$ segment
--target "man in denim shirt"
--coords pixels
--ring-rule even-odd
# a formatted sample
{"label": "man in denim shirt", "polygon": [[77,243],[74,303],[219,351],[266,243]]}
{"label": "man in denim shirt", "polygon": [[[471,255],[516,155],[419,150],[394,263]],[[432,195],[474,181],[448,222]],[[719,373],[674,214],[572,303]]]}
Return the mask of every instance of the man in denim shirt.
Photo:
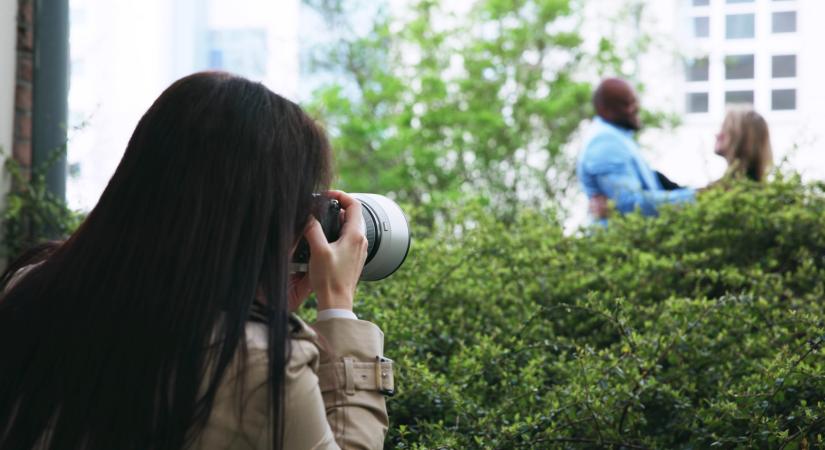
{"label": "man in denim shirt", "polygon": [[590,201],[591,214],[602,221],[606,218],[606,199],[612,200],[620,213],[631,212],[638,208],[644,215],[655,216],[659,205],[669,203],[683,203],[695,200],[695,189],[677,188],[666,191],[662,183],[667,179],[654,171],[641,156],[639,147],[634,138],[634,133],[641,128],[637,97],[631,86],[623,80],[612,78],[603,81],[594,93],[593,102],[597,114],[578,160],[577,175]]}

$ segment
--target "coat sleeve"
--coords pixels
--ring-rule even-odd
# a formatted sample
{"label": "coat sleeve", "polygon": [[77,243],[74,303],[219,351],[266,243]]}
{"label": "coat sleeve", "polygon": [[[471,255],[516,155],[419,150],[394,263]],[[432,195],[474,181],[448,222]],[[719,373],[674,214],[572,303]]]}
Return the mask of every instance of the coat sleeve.
{"label": "coat sleeve", "polygon": [[394,385],[392,361],[383,357],[383,332],[375,325],[366,321],[341,318],[336,318],[317,322],[312,326],[319,335],[321,354],[318,376],[328,422],[338,444],[345,449],[382,449],[388,426],[385,396],[394,394]]}
{"label": "coat sleeve", "polygon": [[688,203],[695,200],[695,190],[688,188],[682,188],[669,191],[655,191],[643,190],[638,178],[626,172],[615,172],[602,174],[596,177],[599,185],[608,197],[615,201],[616,209],[622,213],[630,213],[638,207],[643,215],[652,216],[657,214],[659,206],[665,204],[675,204]]}
{"label": "coat sleeve", "polygon": [[[388,425],[384,394],[393,393],[392,362],[383,358],[383,335],[380,329],[370,322],[341,318],[322,321],[313,329],[298,320],[300,327],[290,338],[291,354],[285,370],[283,420],[283,448],[293,450],[318,449],[382,449]],[[247,324],[246,364],[232,367],[219,388],[209,420],[203,432],[191,448],[199,450],[271,450],[273,421],[267,386],[268,372],[266,345],[266,328],[259,324]]]}
{"label": "coat sleeve", "polygon": [[384,394],[394,392],[392,362],[383,358],[383,333],[376,325],[365,321],[341,318],[335,318],[316,323],[308,334],[310,338],[293,339],[292,352],[286,373],[285,392],[284,449],[382,449],[388,424]]}

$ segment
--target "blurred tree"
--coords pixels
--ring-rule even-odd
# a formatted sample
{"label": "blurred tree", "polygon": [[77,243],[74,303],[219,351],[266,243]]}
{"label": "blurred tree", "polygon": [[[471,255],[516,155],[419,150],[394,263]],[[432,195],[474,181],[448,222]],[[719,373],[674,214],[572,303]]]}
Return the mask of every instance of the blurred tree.
{"label": "blurred tree", "polygon": [[[486,198],[493,211],[506,217],[523,204],[542,207],[555,204],[570,186],[574,176],[573,154],[564,150],[583,120],[590,116],[591,81],[605,73],[622,75],[625,57],[611,41],[604,39],[588,54],[579,31],[584,19],[583,2],[567,0],[478,0],[462,9],[449,2],[434,0],[412,0],[404,11],[353,0],[305,0],[339,37],[314,58],[313,71],[335,74],[336,79],[314,92],[310,110],[324,122],[333,139],[340,187],[352,191],[388,192],[398,200],[414,204],[436,213],[468,194]],[[365,11],[375,11],[367,19]],[[633,51],[644,51],[638,44]]]}

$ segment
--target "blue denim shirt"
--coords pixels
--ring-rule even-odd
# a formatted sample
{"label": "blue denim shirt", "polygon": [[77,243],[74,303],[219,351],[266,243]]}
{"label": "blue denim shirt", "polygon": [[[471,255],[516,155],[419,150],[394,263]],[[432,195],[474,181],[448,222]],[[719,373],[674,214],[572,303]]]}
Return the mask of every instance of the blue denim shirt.
{"label": "blue denim shirt", "polygon": [[641,156],[638,145],[634,140],[633,131],[618,127],[598,117],[595,119],[583,149],[578,158],[577,175],[588,198],[597,195],[604,195],[615,202],[616,209],[622,213],[632,212],[638,207],[643,215],[652,216],[657,215],[657,207],[662,204],[692,202],[695,198],[695,189],[685,188],[667,191],[662,188],[655,173]]}

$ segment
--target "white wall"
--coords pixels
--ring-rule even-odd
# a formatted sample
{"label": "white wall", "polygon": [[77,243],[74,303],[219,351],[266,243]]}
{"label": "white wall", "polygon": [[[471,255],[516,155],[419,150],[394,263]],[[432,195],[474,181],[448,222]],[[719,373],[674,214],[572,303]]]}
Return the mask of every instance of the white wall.
{"label": "white wall", "polygon": [[139,2],[123,0],[71,0],[70,46],[71,50],[71,80],[69,94],[70,123],[68,156],[70,164],[80,164],[80,175],[67,179],[67,200],[71,208],[92,209],[118,163],[138,121],[154,100],[174,78],[172,74],[171,27],[167,25],[172,7],[162,0],[146,0]]}
{"label": "white wall", "polygon": [[298,0],[176,0],[172,2],[165,0],[69,0],[72,9],[71,38],[71,84],[69,96],[70,114],[69,163],[79,165],[79,174],[67,180],[67,197],[70,207],[88,210],[94,206],[117,165],[140,117],[167,86],[182,76],[208,67],[203,54],[207,46],[206,32],[211,29],[264,28],[267,32],[267,73],[262,81],[271,89],[293,99],[296,95],[298,70],[297,40]]}
{"label": "white wall", "polygon": [[[0,155],[0,168],[5,161],[5,155],[10,155],[12,151],[13,139],[13,133],[16,68],[16,32],[17,0],[0,0],[0,146],[4,151],[4,155]],[[9,181],[4,171],[0,170],[0,209],[5,205],[5,195],[8,190]]]}

